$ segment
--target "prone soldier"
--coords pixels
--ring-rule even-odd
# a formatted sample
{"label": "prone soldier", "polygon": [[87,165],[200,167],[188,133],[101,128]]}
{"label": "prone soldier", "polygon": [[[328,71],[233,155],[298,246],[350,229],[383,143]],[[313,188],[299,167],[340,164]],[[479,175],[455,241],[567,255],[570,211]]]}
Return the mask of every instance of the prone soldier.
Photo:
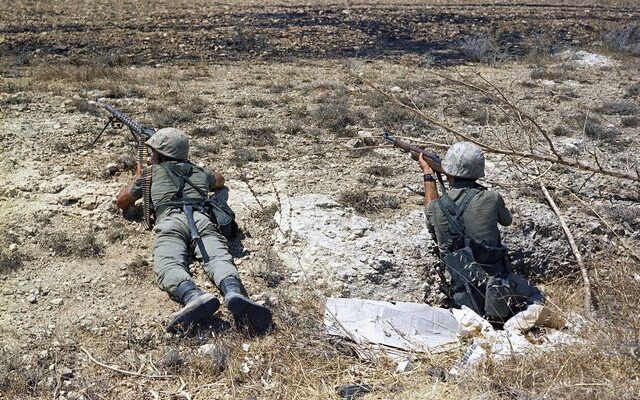
{"label": "prone soldier", "polygon": [[[219,300],[213,295],[198,288],[191,278],[187,268],[193,257],[202,260],[206,274],[224,296],[224,303],[231,312],[238,326],[248,328],[251,333],[262,334],[270,329],[273,315],[269,309],[249,299],[248,295],[242,283],[215,215],[214,206],[208,196],[209,192],[224,188],[225,178],[218,172],[212,172],[188,162],[189,137],[177,128],[162,128],[144,143],[150,148],[151,170],[150,196],[155,218],[153,250],[154,268],[158,285],[169,294],[172,299],[183,305],[182,309],[173,314],[166,328],[170,333],[211,317],[220,306]],[[138,177],[134,183],[123,188],[117,198],[116,205],[124,211],[143,195],[144,178]]]}

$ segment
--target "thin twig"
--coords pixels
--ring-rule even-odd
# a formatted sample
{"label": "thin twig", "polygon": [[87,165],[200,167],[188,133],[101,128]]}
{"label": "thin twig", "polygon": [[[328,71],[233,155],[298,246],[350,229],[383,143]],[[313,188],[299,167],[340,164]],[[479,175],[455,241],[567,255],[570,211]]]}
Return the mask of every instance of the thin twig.
{"label": "thin twig", "polygon": [[540,186],[549,204],[557,216],[576,260],[580,269],[584,283],[584,309],[585,313],[590,314],[592,309],[591,290],[590,279],[580,253],[573,236],[568,227],[559,209],[544,184],[540,182]]}
{"label": "thin twig", "polygon": [[153,375],[143,374],[114,367],[96,360],[86,349],[82,348],[81,347],[81,351],[85,353],[90,360],[96,364],[102,367],[124,375],[134,376],[147,378],[152,379],[174,379],[177,377],[174,375]]}

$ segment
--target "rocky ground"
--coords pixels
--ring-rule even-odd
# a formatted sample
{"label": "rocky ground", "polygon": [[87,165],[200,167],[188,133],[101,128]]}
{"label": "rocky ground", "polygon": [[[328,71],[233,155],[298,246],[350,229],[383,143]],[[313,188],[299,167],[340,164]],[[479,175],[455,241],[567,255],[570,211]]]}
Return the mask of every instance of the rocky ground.
{"label": "rocky ground", "polygon": [[[348,73],[361,74],[391,94],[487,144],[544,151],[544,138],[525,134],[496,99],[434,75],[433,71],[480,86],[484,77],[545,127],[560,154],[623,171],[637,170],[640,120],[637,45],[637,7],[612,3],[593,5],[484,5],[302,4],[168,4],[142,10],[137,2],[118,2],[119,8],[100,3],[75,7],[63,2],[21,2],[2,9],[0,113],[0,210],[2,229],[0,256],[0,398],[331,398],[339,384],[374,382],[373,398],[445,398],[467,394],[468,386],[436,382],[425,370],[436,363],[449,365],[458,357],[418,359],[420,367],[410,375],[395,375],[393,365],[361,363],[344,344],[323,335],[322,297],[335,296],[442,303],[434,269],[437,262],[422,214],[421,178],[416,163],[381,140],[383,129],[425,145],[452,143],[456,138],[393,105]],[[112,201],[120,188],[131,180],[136,158],[127,132],[108,130],[94,146],[89,145],[106,120],[106,115],[88,101],[106,102],[152,127],[178,126],[192,135],[192,159],[226,174],[230,205],[236,210],[243,235],[231,244],[238,268],[255,298],[273,307],[278,329],[266,338],[249,338],[229,328],[225,310],[210,325],[179,336],[165,334],[162,326],[177,307],[155,286],[150,265],[151,234],[142,229],[135,215],[122,216]],[[603,304],[619,295],[606,284],[611,269],[623,271],[636,286],[640,217],[638,183],[559,166],[488,154],[486,185],[501,192],[514,215],[514,224],[502,230],[516,269],[545,288],[552,303],[566,312],[580,305],[581,277],[557,218],[542,195],[540,182],[549,187],[574,235],[595,282],[600,322],[626,307],[611,311]],[[633,393],[615,382],[636,379],[631,372],[590,387],[566,377],[574,386],[545,390],[555,397],[622,398]],[[141,374],[176,376],[167,380],[121,375],[92,361],[86,353],[110,365]],[[622,351],[622,364],[637,362],[637,335]],[[502,388],[479,386],[473,396],[500,399]],[[197,264],[192,267],[196,281],[215,292]]]}

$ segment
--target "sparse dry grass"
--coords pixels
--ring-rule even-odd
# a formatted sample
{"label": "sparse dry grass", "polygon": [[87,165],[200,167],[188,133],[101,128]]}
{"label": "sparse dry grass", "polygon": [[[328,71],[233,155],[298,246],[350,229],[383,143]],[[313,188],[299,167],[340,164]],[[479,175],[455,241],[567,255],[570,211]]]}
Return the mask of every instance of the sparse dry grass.
{"label": "sparse dry grass", "polygon": [[386,194],[372,195],[367,190],[353,190],[344,192],[339,195],[339,202],[344,205],[352,208],[357,212],[365,214],[379,212],[384,209],[397,209],[400,205],[398,201],[395,197]]}

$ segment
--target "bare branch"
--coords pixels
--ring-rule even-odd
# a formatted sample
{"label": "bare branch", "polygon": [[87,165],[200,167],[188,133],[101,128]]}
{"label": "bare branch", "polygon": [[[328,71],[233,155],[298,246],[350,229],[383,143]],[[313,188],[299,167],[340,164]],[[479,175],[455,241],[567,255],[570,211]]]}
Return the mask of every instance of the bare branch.
{"label": "bare branch", "polygon": [[585,313],[590,314],[592,310],[591,291],[590,279],[578,248],[572,235],[561,213],[547,189],[544,184],[540,183],[540,186],[549,204],[557,216],[576,260],[580,269],[584,283],[584,309]]}
{"label": "bare branch", "polygon": [[442,129],[458,138],[475,144],[482,148],[485,152],[508,155],[563,165],[579,169],[598,173],[617,178],[640,182],[640,172],[633,173],[625,171],[621,171],[603,167],[601,168],[593,166],[592,164],[575,158],[570,158],[558,157],[557,155],[539,154],[531,152],[512,150],[507,150],[500,148],[494,147],[476,140],[466,135],[442,121],[436,119],[419,110],[405,104],[396,99],[395,97],[381,89],[363,77],[347,71],[349,75],[363,82],[364,84],[402,108],[413,113],[429,123]]}

